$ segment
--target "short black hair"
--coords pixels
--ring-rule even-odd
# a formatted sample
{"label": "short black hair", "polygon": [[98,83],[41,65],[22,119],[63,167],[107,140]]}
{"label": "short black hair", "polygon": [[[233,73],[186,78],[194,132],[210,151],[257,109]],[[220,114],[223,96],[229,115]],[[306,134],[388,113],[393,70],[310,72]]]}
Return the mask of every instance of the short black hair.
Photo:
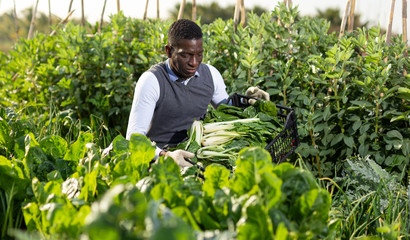
{"label": "short black hair", "polygon": [[172,23],[168,32],[168,44],[171,46],[175,46],[178,42],[179,40],[184,39],[190,39],[188,40],[197,39],[201,39],[203,35],[201,29],[195,22],[188,19],[181,19]]}

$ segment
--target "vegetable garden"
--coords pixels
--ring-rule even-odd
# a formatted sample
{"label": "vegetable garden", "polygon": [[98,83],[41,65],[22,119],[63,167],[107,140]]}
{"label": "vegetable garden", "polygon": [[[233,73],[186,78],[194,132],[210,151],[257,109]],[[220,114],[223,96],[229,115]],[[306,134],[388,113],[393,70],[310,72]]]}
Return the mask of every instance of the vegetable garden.
{"label": "vegetable garden", "polygon": [[[271,102],[295,109],[301,146],[283,163],[272,162],[269,152],[256,144],[236,151],[228,160],[236,165],[232,170],[217,161],[209,161],[201,179],[194,168],[183,171],[171,160],[160,158],[158,163],[150,164],[154,154],[154,147],[146,137],[134,134],[129,141],[124,138],[135,84],[141,74],[152,65],[167,58],[163,49],[170,22],[157,20],[144,21],[115,14],[99,34],[96,25],[90,34],[81,27],[69,23],[52,36],[37,34],[32,40],[21,39],[7,55],[0,51],[0,239],[263,239],[351,239],[371,237],[378,239],[406,239],[410,237],[410,184],[409,180],[410,146],[410,84],[408,46],[398,35],[387,45],[379,28],[358,29],[341,37],[327,33],[330,24],[325,20],[298,16],[297,8],[288,9],[281,3],[274,11],[258,16],[250,13],[246,26],[235,29],[233,21],[217,20],[210,24],[201,26],[204,33],[204,61],[213,65],[222,73],[229,93],[243,93],[248,87],[256,85],[270,93]],[[211,108],[209,114],[219,114]]]}

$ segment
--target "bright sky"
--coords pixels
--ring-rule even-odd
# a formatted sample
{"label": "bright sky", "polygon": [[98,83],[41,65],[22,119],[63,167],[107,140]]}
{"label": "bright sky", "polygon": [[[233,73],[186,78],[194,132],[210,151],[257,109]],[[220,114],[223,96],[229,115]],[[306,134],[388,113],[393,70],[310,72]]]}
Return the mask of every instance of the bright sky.
{"label": "bright sky", "polygon": [[[392,0],[356,0],[356,12],[362,15],[362,21],[369,21],[371,26],[379,25],[386,29],[388,22]],[[335,8],[339,8],[342,14],[346,6],[347,0],[292,0],[294,5],[299,5],[299,10],[302,15],[315,15],[318,9],[324,10],[330,7]],[[71,0],[39,0],[38,11],[48,14],[49,8],[48,2],[50,1],[51,5],[51,13],[63,19],[67,14],[69,6]],[[143,17],[146,3],[147,0],[120,0],[120,6],[126,16],[141,18]],[[100,20],[104,0],[84,0],[85,15],[88,21],[92,23]],[[35,4],[36,0],[0,0],[0,14],[12,10],[14,1],[18,12]],[[393,32],[398,33],[402,33],[402,0],[396,0],[395,5],[393,24]],[[284,0],[244,0],[245,6],[251,8],[256,5],[263,7],[269,10],[274,9],[277,4]],[[159,0],[160,8],[160,17],[168,17],[169,11],[178,3],[183,0]],[[108,19],[108,16],[117,13],[117,0],[107,0],[104,19]],[[148,17],[152,18],[156,17],[157,5],[157,0],[150,0],[148,6]],[[81,0],[73,0],[72,9],[75,9],[73,16],[77,18],[81,18]],[[217,1],[222,7],[235,4],[236,0]],[[208,4],[215,0],[196,0],[197,4]],[[410,33],[410,24],[408,20],[407,25],[407,32]],[[409,8],[409,3],[407,7],[407,13]],[[190,0],[185,1],[190,3]]]}

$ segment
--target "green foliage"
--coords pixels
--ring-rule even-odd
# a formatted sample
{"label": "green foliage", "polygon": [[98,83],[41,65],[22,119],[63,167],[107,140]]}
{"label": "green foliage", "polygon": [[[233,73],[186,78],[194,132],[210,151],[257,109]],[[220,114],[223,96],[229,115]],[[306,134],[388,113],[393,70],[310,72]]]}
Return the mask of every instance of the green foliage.
{"label": "green foliage", "polygon": [[347,237],[359,236],[364,234],[375,235],[389,239],[391,237],[404,236],[408,237],[407,230],[399,228],[400,224],[404,224],[408,226],[408,197],[406,193],[406,189],[401,183],[405,172],[400,176],[391,175],[383,169],[373,160],[368,157],[365,158],[357,157],[351,158],[346,160],[342,176],[335,178],[335,185],[342,187],[333,198],[333,207],[337,213],[337,218],[341,219],[342,238]]}
{"label": "green foliage", "polygon": [[[289,234],[296,237],[319,237],[328,234],[328,213],[330,206],[330,195],[325,191],[319,189],[312,175],[289,164],[276,166],[272,163],[270,155],[266,150],[258,147],[243,149],[239,154],[237,165],[232,178],[230,171],[221,165],[209,165],[204,172],[204,183],[194,175],[185,174],[183,178],[178,165],[171,159],[160,158],[148,169],[149,163],[154,156],[154,148],[145,136],[134,134],[129,141],[118,135],[107,149],[101,149],[95,143],[91,133],[81,133],[77,141],[69,145],[66,152],[60,150],[58,143],[67,146],[66,142],[58,138],[46,138],[38,143],[31,133],[26,136],[26,153],[23,161],[24,171],[12,165],[14,163],[1,155],[1,176],[15,179],[15,190],[1,186],[4,192],[29,193],[22,196],[24,202],[22,210],[28,232],[38,232],[41,238],[77,239],[82,235],[91,238],[98,238],[102,236],[108,239],[141,238],[163,239],[164,234],[174,239],[190,239],[207,235],[234,237],[245,239],[252,237],[273,239],[275,235]],[[64,179],[56,163],[62,160],[73,163],[75,168],[69,176]],[[49,174],[44,171],[48,166],[42,167],[44,163],[53,163],[53,168]],[[26,236],[17,231],[14,236]],[[307,224],[315,221],[314,225]]]}
{"label": "green foliage", "polygon": [[320,175],[330,176],[342,168],[338,160],[356,154],[364,155],[374,154],[377,162],[383,166],[395,171],[401,171],[404,164],[408,163],[409,155],[408,107],[408,99],[406,94],[408,87],[408,77],[403,76],[404,69],[409,67],[409,59],[403,56],[407,46],[397,38],[388,46],[382,41],[383,37],[378,29],[360,29],[339,39],[333,34],[326,34],[330,24],[322,19],[298,18],[296,8],[288,12],[280,5],[272,14],[249,15],[249,24],[244,28],[239,27],[237,31],[233,30],[232,22],[215,21],[208,26],[203,26],[206,37],[204,39],[205,49],[211,49],[204,54],[210,63],[218,67],[226,80],[229,91],[240,92],[253,85],[259,85],[270,93],[272,101],[295,109],[298,117],[299,134],[302,143],[297,151],[305,158],[311,159],[311,169]]}
{"label": "green foliage", "polygon": [[[21,39],[14,49],[10,51],[7,66],[5,79],[11,79],[14,75],[14,80],[5,85],[0,94],[7,100],[7,106],[20,107],[28,103],[41,106],[42,111],[52,111],[49,106],[52,102],[57,112],[68,110],[74,110],[73,119],[81,119],[84,124],[92,127],[95,119],[101,119],[107,129],[115,135],[116,130],[124,134],[132,101],[132,96],[136,79],[153,64],[164,59],[165,54],[161,53],[168,24],[153,20],[148,22],[126,18],[122,15],[115,15],[111,20],[111,24],[105,28],[104,34],[89,34],[81,27],[70,23],[62,30],[58,30],[56,35],[52,37],[37,34],[35,38],[31,40]],[[94,120],[88,117],[95,115]],[[104,129],[99,129],[102,134]]]}
{"label": "green foliage", "polygon": [[[397,37],[388,45],[382,40],[385,36],[377,28],[359,29],[340,38],[328,33],[330,23],[323,19],[299,17],[297,8],[288,9],[281,3],[272,13],[249,14],[247,25],[234,28],[232,20],[216,20],[208,25],[203,25],[204,62],[214,65],[222,73],[229,93],[245,91],[248,87],[257,85],[268,92],[273,102],[296,109],[301,145],[297,151],[312,174],[288,164],[273,166],[268,153],[259,148],[242,150],[233,177],[227,176],[227,170],[215,165],[208,166],[204,174],[207,180],[202,184],[190,170],[182,174],[175,162],[160,158],[158,164],[148,165],[154,155],[154,148],[146,137],[135,135],[128,141],[124,139],[135,83],[140,75],[155,63],[166,59],[163,49],[170,22],[155,20],[143,21],[115,15],[99,35],[95,26],[90,34],[81,27],[69,24],[52,36],[38,34],[31,40],[21,39],[7,55],[0,51],[0,181],[1,212],[2,239],[11,226],[21,227],[23,214],[27,231],[38,231],[40,237],[77,239],[82,234],[99,237],[98,226],[107,226],[105,233],[113,238],[121,236],[160,238],[164,232],[188,237],[220,236],[230,238],[351,238],[369,234],[387,238],[408,237],[408,202],[401,185],[408,173],[410,148],[409,115],[409,75],[404,74],[409,68],[409,58],[404,55],[409,47]],[[314,176],[343,176],[348,179],[334,196],[329,220],[330,196],[317,186]],[[135,218],[136,204],[145,210],[147,222]],[[106,203],[114,214],[113,219],[99,219],[108,212],[101,212]],[[214,113],[214,117],[225,117],[236,110],[227,106],[224,113]],[[397,172],[403,176],[392,185]],[[358,163],[350,160],[353,156],[360,156]],[[369,155],[374,161],[362,159]],[[91,212],[95,218],[86,219]],[[245,112],[233,117],[239,119]]]}

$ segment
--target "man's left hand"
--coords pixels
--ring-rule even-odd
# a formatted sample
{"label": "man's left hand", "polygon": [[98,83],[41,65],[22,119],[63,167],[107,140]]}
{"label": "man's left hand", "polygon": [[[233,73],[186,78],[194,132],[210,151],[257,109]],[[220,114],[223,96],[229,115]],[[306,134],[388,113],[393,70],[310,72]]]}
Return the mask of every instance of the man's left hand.
{"label": "man's left hand", "polygon": [[258,88],[258,87],[250,87],[246,91],[245,95],[253,98],[255,98],[255,99],[250,99],[249,102],[252,106],[256,101],[255,99],[257,99],[257,100],[265,100],[265,101],[269,101],[270,100],[270,95],[266,91],[264,91]]}

